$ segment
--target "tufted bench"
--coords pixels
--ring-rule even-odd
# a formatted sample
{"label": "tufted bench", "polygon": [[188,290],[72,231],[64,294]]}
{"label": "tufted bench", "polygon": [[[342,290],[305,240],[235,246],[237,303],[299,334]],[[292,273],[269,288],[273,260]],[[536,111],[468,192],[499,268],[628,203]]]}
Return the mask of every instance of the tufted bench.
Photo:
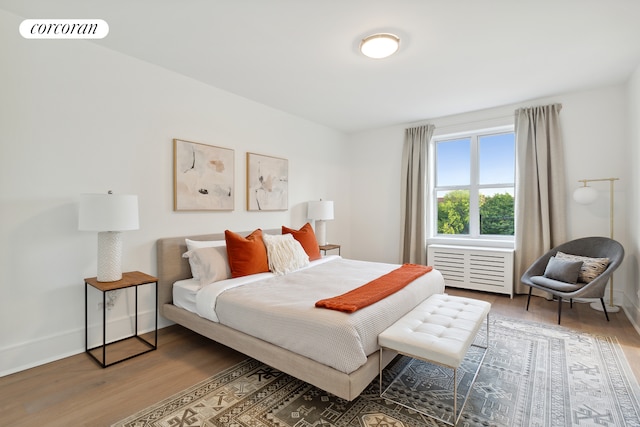
{"label": "tufted bench", "polygon": [[[382,361],[382,351],[386,349],[395,351],[413,358],[435,363],[453,369],[453,423],[444,419],[440,420],[455,425],[457,422],[466,402],[466,395],[459,414],[457,406],[457,371],[483,322],[486,318],[487,326],[487,346],[488,344],[488,315],[491,307],[490,303],[473,299],[442,294],[435,294],[424,301],[380,334],[378,338]],[[384,398],[382,388],[382,364],[380,364],[380,395]],[[406,406],[400,402],[393,402]],[[413,406],[412,409],[420,411]],[[482,363],[481,359],[478,370]],[[429,416],[433,415],[424,413]]]}

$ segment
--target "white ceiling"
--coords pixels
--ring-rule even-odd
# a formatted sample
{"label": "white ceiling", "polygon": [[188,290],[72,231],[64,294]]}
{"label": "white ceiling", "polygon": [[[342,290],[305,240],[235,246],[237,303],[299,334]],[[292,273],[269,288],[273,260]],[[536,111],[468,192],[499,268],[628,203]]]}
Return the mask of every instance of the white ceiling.
{"label": "white ceiling", "polygon": [[[101,18],[109,23],[110,35],[96,43],[177,72],[216,87],[347,133],[503,105],[578,90],[624,82],[640,63],[640,0],[454,0],[340,0],[0,0],[1,8],[25,18]],[[402,39],[399,53],[385,60],[371,60],[358,53],[358,42],[368,34],[381,31],[395,33]]]}

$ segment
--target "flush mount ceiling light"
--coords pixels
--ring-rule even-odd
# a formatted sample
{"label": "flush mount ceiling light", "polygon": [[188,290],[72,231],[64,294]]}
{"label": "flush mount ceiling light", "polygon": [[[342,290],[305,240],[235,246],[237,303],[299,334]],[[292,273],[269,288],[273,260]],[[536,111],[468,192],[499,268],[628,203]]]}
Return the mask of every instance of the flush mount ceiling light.
{"label": "flush mount ceiling light", "polygon": [[360,51],[367,57],[375,59],[380,59],[388,57],[394,54],[399,49],[400,39],[396,35],[388,33],[378,33],[369,36],[363,39],[360,44]]}

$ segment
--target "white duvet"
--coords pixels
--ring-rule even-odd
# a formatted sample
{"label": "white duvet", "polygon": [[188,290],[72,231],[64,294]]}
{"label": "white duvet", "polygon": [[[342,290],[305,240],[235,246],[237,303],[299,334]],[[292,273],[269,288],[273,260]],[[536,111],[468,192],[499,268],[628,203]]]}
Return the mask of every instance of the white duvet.
{"label": "white duvet", "polygon": [[422,276],[401,290],[374,304],[350,314],[315,307],[316,301],[345,293],[399,267],[400,265],[349,260],[336,256],[330,256],[314,262],[309,266],[295,272],[280,276],[266,273],[216,282],[201,288],[195,296],[196,310],[200,316],[225,325],[297,353],[346,373],[352,372],[366,362],[367,356],[378,349],[377,335],[430,295],[444,292],[444,281],[437,269]]}

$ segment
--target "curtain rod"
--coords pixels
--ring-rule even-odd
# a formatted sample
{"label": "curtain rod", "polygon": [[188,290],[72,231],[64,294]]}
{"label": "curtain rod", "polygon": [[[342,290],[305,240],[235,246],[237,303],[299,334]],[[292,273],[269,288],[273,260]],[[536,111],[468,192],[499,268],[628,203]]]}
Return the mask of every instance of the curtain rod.
{"label": "curtain rod", "polygon": [[435,126],[436,130],[441,129],[446,129],[452,127],[463,125],[479,123],[495,120],[513,119],[515,123],[515,115],[517,111],[523,109],[541,107],[549,105],[557,105],[561,111],[562,107],[562,103],[551,103],[553,104],[537,105],[538,106],[520,107],[514,109],[512,114],[469,121],[462,121],[446,125],[441,126],[437,126],[434,122],[439,120],[466,114],[464,113],[451,116],[445,116],[437,118],[431,119],[427,119],[416,122],[410,124],[405,128],[409,128],[431,124]]}
{"label": "curtain rod", "polygon": [[514,115],[507,115],[509,116],[490,117],[492,118],[481,119],[469,121],[462,121],[442,126],[435,125],[436,130],[442,129],[446,129],[452,127],[457,127],[462,125],[466,125],[485,122],[497,120],[510,119],[514,119]]}

